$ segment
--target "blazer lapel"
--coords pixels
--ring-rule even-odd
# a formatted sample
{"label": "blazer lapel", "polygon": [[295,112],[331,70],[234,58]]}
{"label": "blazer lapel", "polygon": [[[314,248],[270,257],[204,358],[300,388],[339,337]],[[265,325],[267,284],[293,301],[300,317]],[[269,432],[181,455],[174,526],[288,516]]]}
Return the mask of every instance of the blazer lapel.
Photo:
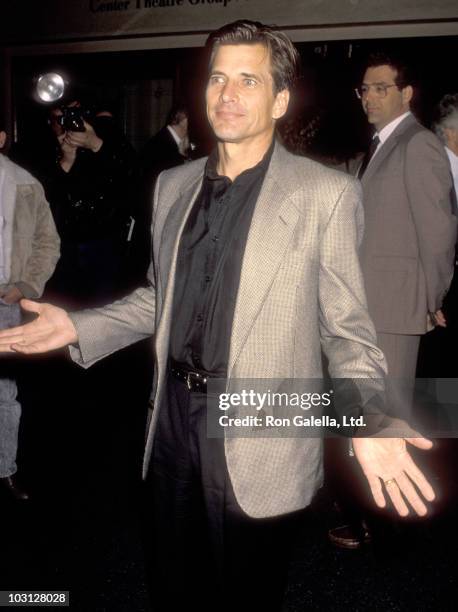
{"label": "blazer lapel", "polygon": [[243,259],[239,287],[233,321],[228,368],[228,378],[265,299],[277,273],[291,239],[299,217],[299,212],[285,189],[287,169],[286,164],[281,177],[282,158],[288,154],[277,144],[255,208]]}
{"label": "blazer lapel", "polygon": [[415,118],[411,114],[400,123],[381,147],[369,164],[361,179],[362,186],[366,186],[391,152],[396,146],[400,137],[410,126],[416,122]]}
{"label": "blazer lapel", "polygon": [[168,339],[172,309],[176,270],[176,264],[180,240],[186,221],[201,187],[203,175],[201,171],[198,176],[188,188],[184,190],[179,198],[171,208],[164,226],[161,237],[161,246],[159,250],[159,261],[158,265],[160,281],[163,287],[163,279],[167,279],[163,304],[156,336],[158,367],[159,373],[163,366],[161,356],[168,356]]}
{"label": "blazer lapel", "polygon": [[159,260],[158,265],[161,284],[164,278],[170,285],[171,276],[174,271],[180,238],[189,214],[201,188],[203,175],[200,173],[188,188],[183,191],[176,202],[171,207],[164,225],[161,235],[161,241],[159,251]]}

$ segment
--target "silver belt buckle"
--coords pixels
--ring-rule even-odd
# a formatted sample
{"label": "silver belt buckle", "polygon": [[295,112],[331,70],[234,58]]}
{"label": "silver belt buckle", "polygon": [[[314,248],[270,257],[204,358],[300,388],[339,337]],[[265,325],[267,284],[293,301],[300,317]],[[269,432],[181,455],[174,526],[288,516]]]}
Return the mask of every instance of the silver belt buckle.
{"label": "silver belt buckle", "polygon": [[205,377],[196,372],[191,371],[187,373],[186,378],[186,383],[189,391],[193,390],[192,389],[192,380],[194,376],[195,380],[204,385],[207,381],[207,377]]}
{"label": "silver belt buckle", "polygon": [[199,378],[199,374],[191,371],[187,373],[186,378],[186,383],[189,391],[190,390],[191,392],[192,388],[192,376],[194,376],[197,378]]}

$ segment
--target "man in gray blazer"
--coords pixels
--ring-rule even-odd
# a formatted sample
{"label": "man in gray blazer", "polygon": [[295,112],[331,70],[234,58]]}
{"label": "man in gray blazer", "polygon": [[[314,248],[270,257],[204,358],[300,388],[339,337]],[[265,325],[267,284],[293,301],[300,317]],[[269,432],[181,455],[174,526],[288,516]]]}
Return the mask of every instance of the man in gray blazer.
{"label": "man in gray blazer", "polygon": [[452,279],[456,233],[456,221],[450,196],[452,185],[449,163],[441,144],[434,134],[419,124],[409,109],[414,91],[408,68],[398,59],[379,53],[369,58],[361,87],[358,91],[367,120],[375,127],[374,142],[378,141],[375,152],[365,170],[359,174],[363,188],[365,230],[361,250],[361,261],[370,314],[376,328],[378,345],[383,351],[387,360],[389,376],[413,382],[415,373],[420,337],[435,325],[445,326],[441,306]]}
{"label": "man in gray blazer", "polygon": [[[259,23],[242,21],[225,26],[210,36],[210,70],[206,92],[207,114],[219,144],[211,157],[165,172],[158,177],[153,204],[153,261],[149,270],[149,285],[111,305],[70,315],[52,306],[23,301],[24,309],[39,313],[34,323],[0,334],[0,349],[30,353],[70,344],[74,359],[85,367],[135,341],[154,334],[156,365],[152,410],[146,443],[145,466],[153,491],[152,519],[156,562],[155,597],[163,590],[165,610],[193,607],[223,610],[280,610],[289,553],[298,518],[322,482],[321,443],[320,438],[247,436],[219,438],[206,435],[207,387],[215,377],[227,378],[226,391],[232,391],[244,379],[280,380],[323,377],[322,350],[327,357],[331,377],[376,380],[384,377],[385,365],[367,309],[357,251],[363,228],[359,184],[352,178],[286,152],[274,139],[275,123],[286,112],[298,62],[297,51],[285,35]],[[406,438],[354,438],[354,451],[368,480],[377,506],[385,506],[384,491],[400,514],[408,514],[407,501],[419,515],[427,512],[420,495],[432,501],[434,492],[405,450]],[[422,448],[430,448],[429,441],[419,437],[406,440]]]}
{"label": "man in gray blazer", "polygon": [[[368,120],[376,128],[371,144],[357,174],[362,183],[365,229],[360,254],[369,312],[377,331],[377,343],[384,353],[388,367],[387,389],[390,407],[406,420],[410,419],[420,337],[435,326],[446,326],[441,307],[452,278],[456,235],[456,224],[451,197],[452,184],[449,164],[442,146],[434,134],[419,124],[410,110],[413,93],[412,77],[408,68],[399,58],[382,53],[376,53],[369,57],[361,85],[356,91]],[[353,548],[360,544],[364,530],[358,536],[359,508],[350,501],[338,500],[345,511],[347,524],[330,531],[330,539],[338,546]]]}

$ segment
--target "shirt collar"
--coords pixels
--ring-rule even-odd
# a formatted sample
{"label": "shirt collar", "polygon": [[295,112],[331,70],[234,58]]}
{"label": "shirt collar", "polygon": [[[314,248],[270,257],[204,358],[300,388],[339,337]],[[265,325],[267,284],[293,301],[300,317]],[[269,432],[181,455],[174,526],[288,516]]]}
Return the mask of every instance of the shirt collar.
{"label": "shirt collar", "polygon": [[172,136],[178,147],[180,147],[180,145],[183,139],[178,136],[178,135],[172,126],[168,125],[167,124],[167,128],[170,133]]}
{"label": "shirt collar", "polygon": [[[207,161],[205,169],[205,177],[212,180],[228,179],[229,178],[218,174],[217,170],[218,158],[218,151],[216,147],[211,153]],[[274,138],[269,148],[260,162],[253,167],[246,170],[239,175],[236,180],[240,177],[257,172],[265,172],[269,164],[275,145],[275,140]]]}
{"label": "shirt collar", "polygon": [[385,142],[394,131],[401,122],[408,116],[412,114],[411,111],[407,111],[407,112],[398,117],[393,120],[378,132],[376,134],[379,138],[381,146]]}

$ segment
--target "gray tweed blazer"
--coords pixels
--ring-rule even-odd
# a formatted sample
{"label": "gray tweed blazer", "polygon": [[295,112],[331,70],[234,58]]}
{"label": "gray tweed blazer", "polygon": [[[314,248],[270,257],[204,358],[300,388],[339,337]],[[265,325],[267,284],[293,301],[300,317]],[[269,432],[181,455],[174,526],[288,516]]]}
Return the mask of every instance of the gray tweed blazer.
{"label": "gray tweed blazer", "polygon": [[[375,331],[368,314],[358,253],[363,227],[360,185],[352,178],[302,157],[292,156],[281,145],[276,144],[254,212],[244,255],[232,329],[228,373],[228,388],[235,388],[239,379],[270,379],[321,378],[323,374],[322,352],[326,356],[330,375],[334,377],[365,378],[383,378],[385,371],[384,356],[375,344]],[[168,408],[164,385],[167,362],[178,245],[187,217],[200,190],[206,159],[161,173],[156,186],[153,216],[153,257],[149,272],[150,285],[109,306],[72,314],[79,336],[79,347],[71,349],[74,360],[86,367],[118,349],[153,334],[156,359],[155,380],[152,394],[154,408],[149,419],[145,455],[145,473],[150,459],[158,412]],[[240,437],[225,439],[226,462],[236,497],[244,512],[253,517],[266,517],[290,512],[308,505],[322,481],[322,446],[320,438],[278,437]]]}

